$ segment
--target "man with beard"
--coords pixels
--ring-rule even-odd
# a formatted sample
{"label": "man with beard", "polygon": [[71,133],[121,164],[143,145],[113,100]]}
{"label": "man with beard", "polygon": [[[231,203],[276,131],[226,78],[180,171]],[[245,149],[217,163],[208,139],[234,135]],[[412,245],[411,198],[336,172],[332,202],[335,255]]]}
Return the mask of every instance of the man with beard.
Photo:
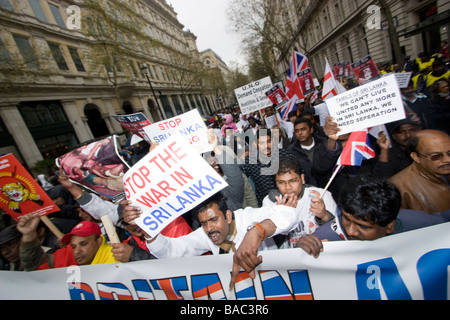
{"label": "man with beard", "polygon": [[[146,236],[147,247],[151,253],[159,259],[198,256],[206,254],[217,254],[230,253],[237,249],[243,241],[247,233],[253,233],[258,234],[258,246],[260,250],[279,249],[272,237],[278,234],[289,232],[299,220],[299,214],[294,209],[297,202],[297,197],[293,195],[287,195],[282,200],[278,198],[278,205],[270,208],[251,208],[241,209],[234,212],[228,209],[226,199],[219,192],[192,210],[198,217],[201,227],[189,234],[178,238],[169,238],[160,234],[153,238]],[[143,212],[137,207],[130,205],[124,208],[124,221],[131,224],[135,224],[134,220]]]}
{"label": "man with beard", "polygon": [[387,236],[438,224],[450,221],[450,209],[441,213],[428,214],[424,212],[401,209],[401,195],[397,188],[389,181],[369,176],[362,176],[349,180],[342,190],[339,204],[341,211],[336,219],[321,226],[311,235],[304,235],[296,245],[317,259],[323,250],[322,241],[363,240],[375,240]]}

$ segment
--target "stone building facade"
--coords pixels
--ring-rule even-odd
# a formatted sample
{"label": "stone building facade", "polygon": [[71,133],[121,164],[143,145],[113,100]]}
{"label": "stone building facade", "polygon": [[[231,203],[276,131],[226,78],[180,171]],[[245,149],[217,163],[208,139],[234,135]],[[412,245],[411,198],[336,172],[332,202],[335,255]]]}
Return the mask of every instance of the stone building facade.
{"label": "stone building facade", "polygon": [[[325,66],[325,56],[331,64],[344,61],[355,62],[370,54],[376,63],[390,63],[394,62],[393,46],[387,29],[388,25],[386,13],[382,7],[381,1],[377,0],[366,1],[362,0],[286,0],[284,4],[284,14],[277,17],[280,23],[289,23],[294,35],[286,47],[290,51],[283,52],[275,51],[274,55],[277,66],[277,71],[281,79],[288,68],[286,56],[291,55],[293,50],[306,54],[309,58],[311,67],[317,78],[322,79]],[[439,50],[441,41],[448,41],[450,33],[449,25],[450,17],[450,0],[385,0],[391,10],[402,53],[414,60],[420,52],[427,52],[431,54]]]}
{"label": "stone building facade", "polygon": [[163,0],[124,0],[91,2],[92,4],[101,3],[107,8],[112,2],[120,3],[136,14],[130,22],[137,23],[148,41],[143,43],[136,37],[128,35],[121,40],[132,53],[127,60],[127,65],[115,63],[99,68],[92,67],[95,59],[92,48],[102,41],[85,33],[83,28],[90,28],[89,21],[84,19],[89,1],[53,0],[0,0],[0,154],[13,153],[21,162],[30,167],[44,158],[54,158],[81,144],[107,135],[124,133],[124,129],[110,116],[143,112],[151,122],[157,122],[196,108],[204,115],[213,113],[219,106],[215,98],[203,90],[201,84],[182,87],[179,81],[180,70],[186,71],[186,62],[179,56],[201,64],[201,58],[195,43],[196,37],[191,33],[183,30],[184,26],[178,21],[176,11]]}

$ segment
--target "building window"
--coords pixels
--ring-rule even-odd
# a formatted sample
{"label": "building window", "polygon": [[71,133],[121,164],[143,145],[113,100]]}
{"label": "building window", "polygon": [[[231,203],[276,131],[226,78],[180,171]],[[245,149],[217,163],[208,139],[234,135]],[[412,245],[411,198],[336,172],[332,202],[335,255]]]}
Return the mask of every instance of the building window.
{"label": "building window", "polygon": [[40,20],[44,22],[48,22],[47,18],[42,8],[39,0],[29,0],[29,3],[36,17]]}
{"label": "building window", "polygon": [[54,43],[48,42],[48,45],[52,54],[52,55],[58,66],[60,70],[69,70],[69,68],[66,62],[63,54],[59,45]]}
{"label": "building window", "polygon": [[66,28],[66,26],[63,18],[59,10],[59,7],[54,5],[50,3],[49,2],[49,6],[55,20],[58,26],[63,27],[61,28]]}
{"label": "building window", "polygon": [[21,36],[17,35],[13,35],[13,37],[25,63],[28,67],[33,68],[39,68],[39,63],[38,58],[28,39],[28,38]]}
{"label": "building window", "polygon": [[362,26],[361,25],[358,29],[358,34],[357,34],[359,41],[359,48],[361,57],[364,57],[370,54],[369,51],[369,47],[366,34],[365,28]]}
{"label": "building window", "polygon": [[12,6],[9,0],[0,0],[0,8],[10,11],[14,11]]}
{"label": "building window", "polygon": [[152,67],[154,72],[154,76],[155,75],[157,80],[160,80],[158,73],[155,66],[153,65]]}
{"label": "building window", "polygon": [[0,36],[0,65],[12,65],[13,62],[9,52],[8,51],[4,45],[3,41],[2,40]]}
{"label": "building window", "polygon": [[354,62],[353,57],[352,51],[349,38],[348,37],[344,37],[343,39],[344,51],[344,59],[347,61]]}
{"label": "building window", "polygon": [[85,72],[86,70],[80,57],[77,49],[70,47],[68,47],[69,52],[72,58],[77,70],[80,72]]}

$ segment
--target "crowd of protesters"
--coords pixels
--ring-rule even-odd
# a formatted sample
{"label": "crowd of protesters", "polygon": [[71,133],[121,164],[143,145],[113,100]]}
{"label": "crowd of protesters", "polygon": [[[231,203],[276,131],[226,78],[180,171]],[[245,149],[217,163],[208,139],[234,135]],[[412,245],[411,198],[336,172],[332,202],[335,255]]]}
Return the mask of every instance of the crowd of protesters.
{"label": "crowd of protesters", "polygon": [[[210,143],[214,145],[214,151],[205,155],[205,165],[210,165],[226,180],[229,186],[197,207],[175,220],[155,238],[150,238],[133,222],[141,213],[140,208],[125,200],[119,203],[114,203],[84,189],[69,180],[64,172],[59,171],[51,184],[41,177],[40,182],[61,211],[49,215],[50,220],[66,235],[59,240],[35,214],[26,215],[17,223],[5,214],[0,215],[0,270],[29,271],[71,266],[110,263],[125,263],[134,261],[211,254],[234,253],[240,266],[249,271],[257,264],[248,257],[257,249],[268,250],[299,247],[317,257],[323,249],[321,239],[336,240],[372,240],[393,234],[448,221],[450,217],[450,97],[448,61],[448,50],[443,42],[441,55],[430,57],[424,52],[416,59],[407,59],[405,66],[379,65],[381,73],[413,71],[409,87],[401,89],[406,119],[385,125],[387,131],[371,137],[376,156],[359,166],[345,166],[326,189],[349,135],[339,135],[337,125],[328,117],[322,126],[314,109],[323,100],[310,96],[297,102],[297,108],[283,121],[274,106],[244,116],[237,105],[223,109],[205,120],[209,128]],[[111,245],[101,219],[103,215],[109,215],[115,225],[120,242]],[[140,151],[133,156],[133,164],[146,154],[151,146],[142,141]],[[346,78],[343,84],[349,90],[357,84]],[[277,121],[268,125],[268,117]]]}

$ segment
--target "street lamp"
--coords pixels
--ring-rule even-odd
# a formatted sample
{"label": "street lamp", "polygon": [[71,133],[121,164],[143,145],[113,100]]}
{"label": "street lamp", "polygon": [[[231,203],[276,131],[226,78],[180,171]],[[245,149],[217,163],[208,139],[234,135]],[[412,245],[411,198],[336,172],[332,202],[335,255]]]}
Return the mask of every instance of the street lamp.
{"label": "street lamp", "polygon": [[[158,108],[159,111],[162,117],[162,112],[160,106],[158,98],[156,95],[150,79],[149,74],[148,65],[144,63],[141,68],[142,73],[144,73],[148,81],[150,87],[152,91],[154,97],[156,101]],[[162,118],[163,120],[163,117]]]}

